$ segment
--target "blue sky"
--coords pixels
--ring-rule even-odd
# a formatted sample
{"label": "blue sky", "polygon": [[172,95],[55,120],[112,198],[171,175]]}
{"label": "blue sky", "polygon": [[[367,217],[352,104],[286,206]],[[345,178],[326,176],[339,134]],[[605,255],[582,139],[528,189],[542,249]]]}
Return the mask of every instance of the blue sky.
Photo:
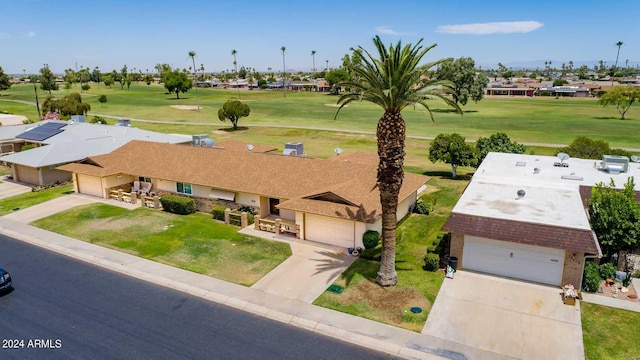
{"label": "blue sky", "polygon": [[423,37],[426,45],[437,43],[437,47],[428,53],[425,59],[430,61],[446,57],[470,56],[483,67],[494,66],[499,62],[511,66],[542,66],[548,60],[558,67],[563,63],[605,60],[609,66],[615,61],[617,41],[622,41],[619,64],[640,62],[640,2],[632,0],[604,1],[579,0],[551,1],[465,1],[443,0],[392,1],[320,0],[209,1],[191,0],[176,1],[154,0],[0,0],[0,65],[6,73],[35,73],[46,63],[57,73],[69,68],[98,66],[103,72],[127,66],[145,71],[159,62],[186,69],[192,63],[187,52],[196,51],[196,65],[203,64],[207,72],[233,69],[232,49],[237,50],[237,64],[265,71],[270,67],[277,71],[283,68],[281,47],[286,46],[285,58],[287,70],[310,70],[313,65],[311,51],[315,49],[315,68],[336,67],[350,48],[360,46],[373,51],[372,38],[379,34],[385,43],[414,43]]}

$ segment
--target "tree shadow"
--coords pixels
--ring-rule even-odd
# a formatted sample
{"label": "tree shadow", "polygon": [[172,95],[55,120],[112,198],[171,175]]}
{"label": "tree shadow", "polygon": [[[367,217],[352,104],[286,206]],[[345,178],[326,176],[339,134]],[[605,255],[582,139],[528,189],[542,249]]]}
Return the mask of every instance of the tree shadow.
{"label": "tree shadow", "polygon": [[167,100],[178,101],[183,100],[187,100],[191,98],[187,97],[184,97],[176,98],[174,93],[174,96],[172,97],[167,99]]}
{"label": "tree shadow", "polygon": [[239,126],[236,128],[230,127],[220,128],[217,130],[222,131],[229,132],[244,131],[249,130],[249,127],[243,126]]}
{"label": "tree shadow", "polygon": [[[431,112],[440,113],[456,113],[458,112],[454,109],[431,109]],[[477,110],[464,110],[461,112],[466,113],[475,113],[479,111]]]}
{"label": "tree shadow", "polygon": [[461,181],[468,181],[472,178],[473,174],[473,173],[469,174],[465,174],[459,175],[455,178],[452,178],[451,175],[452,175],[451,171],[426,171],[421,174],[431,177],[440,177],[445,178],[450,180]]}
{"label": "tree shadow", "polygon": [[[606,117],[599,116],[595,117],[591,117],[594,119],[605,120],[620,120],[620,118],[618,117]],[[626,118],[625,120],[627,120]]]}

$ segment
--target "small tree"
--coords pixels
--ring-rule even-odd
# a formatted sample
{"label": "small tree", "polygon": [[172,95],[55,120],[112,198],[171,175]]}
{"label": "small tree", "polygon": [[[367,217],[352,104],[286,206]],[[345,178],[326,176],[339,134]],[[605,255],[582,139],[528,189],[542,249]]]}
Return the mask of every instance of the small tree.
{"label": "small tree", "polygon": [[640,204],[635,201],[634,180],[631,176],[622,190],[616,189],[613,178],[608,186],[598,182],[592,190],[592,195],[588,207],[590,224],[598,239],[603,254],[608,257],[618,252],[618,269],[624,272],[626,264],[626,252],[637,248],[640,244]]}
{"label": "small tree", "polygon": [[611,104],[616,106],[616,108],[620,115],[620,119],[624,120],[626,112],[629,110],[632,105],[640,96],[640,90],[634,87],[630,86],[616,86],[609,90],[600,98],[599,103],[604,107]]}
{"label": "small tree", "polygon": [[525,146],[511,141],[507,134],[502,132],[492,134],[489,138],[479,138],[476,143],[476,148],[478,155],[477,164],[480,164],[489,152],[497,152],[508,153],[523,154],[525,151]]}
{"label": "small tree", "polygon": [[471,166],[475,164],[476,159],[476,155],[473,147],[465,142],[465,138],[457,133],[449,134],[440,133],[431,143],[429,154],[429,159],[433,162],[441,161],[451,165],[452,167],[452,178],[457,178],[457,166]]}
{"label": "small tree", "polygon": [[107,96],[103,94],[98,97],[98,101],[103,105],[101,106],[104,106],[104,102],[105,104],[108,100],[107,101]]}
{"label": "small tree", "polygon": [[90,90],[91,86],[90,85],[85,83],[85,84],[82,85],[81,88],[84,92],[88,92],[86,91]]}
{"label": "small tree", "polygon": [[559,152],[564,152],[573,157],[585,159],[601,159],[603,155],[612,153],[607,141],[601,140],[596,140],[581,136],[575,138],[569,146],[559,149]]}
{"label": "small tree", "polygon": [[102,80],[104,84],[110,88],[111,88],[114,83],[114,78],[113,74],[109,73],[102,75]]}
{"label": "small tree", "polygon": [[102,124],[107,125],[108,123],[106,119],[100,116],[94,116],[90,121],[90,123],[97,124]]}
{"label": "small tree", "polygon": [[40,74],[39,79],[42,91],[48,91],[50,95],[52,90],[58,90],[58,86],[55,81],[56,77],[53,73],[48,66],[46,66],[40,69]]}
{"label": "small tree", "polygon": [[185,93],[192,88],[192,80],[188,76],[186,72],[175,69],[175,70],[164,73],[163,79],[164,85],[168,92],[171,93],[176,92],[176,98],[179,99],[179,92]]}
{"label": "small tree", "polygon": [[233,125],[233,129],[236,130],[237,128],[237,123],[240,118],[248,116],[250,114],[250,110],[249,106],[237,100],[229,100],[225,102],[222,108],[218,110],[218,116],[221,121],[229,120]]}
{"label": "small tree", "polygon": [[5,74],[1,66],[0,69],[0,91],[4,90],[8,90],[11,86],[12,85],[10,81],[9,76]]}
{"label": "small tree", "polygon": [[465,106],[470,97],[476,103],[482,99],[484,95],[484,91],[488,84],[489,80],[484,74],[475,72],[475,63],[473,59],[469,57],[462,57],[458,59],[450,59],[442,63],[435,72],[435,77],[439,80],[451,81],[454,85],[455,91],[452,95],[455,102]]}

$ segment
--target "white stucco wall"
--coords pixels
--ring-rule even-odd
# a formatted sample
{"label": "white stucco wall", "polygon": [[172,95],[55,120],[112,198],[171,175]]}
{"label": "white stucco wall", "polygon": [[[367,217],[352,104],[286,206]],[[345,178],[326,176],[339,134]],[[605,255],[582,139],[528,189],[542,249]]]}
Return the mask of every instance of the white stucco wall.
{"label": "white stucco wall", "polygon": [[409,212],[410,207],[415,204],[417,198],[417,194],[414,192],[404,200],[398,204],[396,215],[397,221],[399,221],[406,216]]}
{"label": "white stucco wall", "polygon": [[236,203],[243,205],[254,207],[259,207],[261,206],[260,201],[260,196],[256,194],[254,194],[238,192],[236,195]]}
{"label": "white stucco wall", "polygon": [[280,218],[292,220],[295,220],[296,218],[296,212],[291,210],[284,209],[280,209]]}

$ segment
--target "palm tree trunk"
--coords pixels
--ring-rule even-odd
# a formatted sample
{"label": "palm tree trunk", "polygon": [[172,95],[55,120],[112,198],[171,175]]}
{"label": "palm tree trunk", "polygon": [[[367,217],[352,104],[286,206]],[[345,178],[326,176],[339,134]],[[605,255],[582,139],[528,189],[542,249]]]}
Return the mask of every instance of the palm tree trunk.
{"label": "palm tree trunk", "polygon": [[399,192],[403,181],[403,165],[405,152],[404,150],[406,125],[400,113],[387,111],[379,121],[377,129],[379,163],[378,170],[378,185],[380,192],[380,198],[382,210],[382,251],[380,268],[376,281],[382,286],[394,286],[398,280],[395,268],[396,236],[397,219],[396,215]]}

